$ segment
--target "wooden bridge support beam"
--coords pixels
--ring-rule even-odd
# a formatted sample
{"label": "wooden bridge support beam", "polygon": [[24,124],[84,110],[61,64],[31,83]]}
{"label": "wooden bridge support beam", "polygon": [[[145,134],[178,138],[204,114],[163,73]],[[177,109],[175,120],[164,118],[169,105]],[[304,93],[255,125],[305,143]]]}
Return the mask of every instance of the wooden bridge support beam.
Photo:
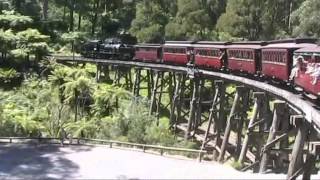
{"label": "wooden bridge support beam", "polygon": [[314,169],[315,169],[316,158],[318,158],[315,156],[319,156],[320,152],[320,143],[319,141],[317,142],[310,142],[309,145],[309,152],[306,158],[305,164],[304,167],[303,178],[304,180],[311,179],[311,174]]}
{"label": "wooden bridge support beam", "polygon": [[179,122],[179,121],[181,114],[181,98],[184,88],[186,77],[184,74],[180,73],[176,73],[175,75],[174,82],[175,80],[174,86],[175,84],[174,91],[170,112],[170,123],[171,129],[173,126],[175,131],[176,131],[177,125]]}
{"label": "wooden bridge support beam", "polygon": [[237,135],[236,146],[235,156],[237,160],[238,159],[240,155],[242,144],[242,136],[243,128],[245,120],[247,120],[247,111],[248,111],[250,106],[249,105],[249,101],[250,91],[247,90],[243,92],[242,100],[238,114],[237,124],[236,131]]}
{"label": "wooden bridge support beam", "polygon": [[133,83],[132,85],[131,71],[131,67],[118,66],[114,66],[112,67],[116,69],[115,71],[113,84],[118,85],[116,86],[121,86],[121,79],[123,78],[125,80],[125,84],[124,85],[127,90],[128,90],[132,89]]}
{"label": "wooden bridge support beam", "polygon": [[[213,140],[214,153],[216,156],[216,150],[221,144],[221,137],[222,121],[224,121],[225,115],[225,106],[224,108],[225,102],[225,92],[226,88],[224,82],[220,80],[216,80],[215,82],[214,80],[215,94],[212,102],[208,119],[208,124],[202,144],[201,149],[205,149],[206,144],[210,142],[211,138],[209,137],[210,131],[212,128],[213,130],[214,136],[212,140]],[[215,156],[214,159],[216,158]]]}
{"label": "wooden bridge support beam", "polygon": [[190,109],[188,121],[187,126],[187,131],[185,133],[185,139],[189,139],[191,134],[192,127],[194,126],[196,114],[197,108],[197,103],[199,100],[199,89],[200,81],[197,77],[193,77],[192,79],[193,83],[193,87],[192,96],[190,103]]}
{"label": "wooden bridge support beam", "polygon": [[[166,93],[170,96],[173,96],[171,92],[163,90],[166,85],[168,85],[170,90],[171,89],[173,76],[172,72],[166,72],[168,73],[168,77],[165,78],[165,71],[155,71],[156,75],[154,79],[153,89],[152,92],[150,105],[149,114],[150,115],[153,113],[155,113],[157,119],[157,123],[160,123],[158,122],[159,118],[159,113],[161,106],[161,102],[163,94]],[[171,105],[172,97],[169,97],[170,101],[168,106]]]}
{"label": "wooden bridge support beam", "polygon": [[269,159],[269,149],[266,148],[268,144],[272,143],[275,139],[277,134],[278,131],[279,133],[279,126],[281,121],[285,121],[286,120],[284,116],[287,112],[286,108],[287,110],[286,103],[283,101],[279,101],[274,102],[273,119],[272,124],[270,128],[268,137],[267,142],[263,149],[262,153],[263,153],[261,160],[259,172],[262,173],[263,173],[267,170],[267,166]]}
{"label": "wooden bridge support beam", "polygon": [[[102,77],[103,79],[108,81],[112,78],[110,78],[110,74],[109,65],[98,63],[96,65],[96,74],[95,79],[96,77],[96,82],[100,82],[101,80]],[[102,76],[102,72],[103,74],[105,76]]]}
{"label": "wooden bridge support beam", "polygon": [[239,158],[238,162],[243,163],[245,159],[247,152],[250,139],[251,141],[250,137],[255,127],[258,117],[259,113],[260,114],[263,104],[262,104],[265,99],[265,94],[262,92],[255,92],[253,95],[255,100],[252,116],[249,122],[248,127],[243,144]]}
{"label": "wooden bridge support beam", "polygon": [[224,160],[224,156],[226,152],[229,139],[231,131],[231,123],[234,119],[236,114],[239,109],[240,103],[240,101],[243,96],[245,91],[245,87],[241,86],[237,86],[239,87],[236,87],[236,92],[231,110],[227,120],[227,122],[224,134],[223,141],[221,147],[221,151],[218,158],[218,161],[221,162]]}
{"label": "wooden bridge support beam", "polygon": [[[238,161],[239,163],[243,164],[247,155],[248,151],[249,143],[254,140],[252,136],[255,135],[259,135],[259,139],[263,137],[264,126],[263,126],[267,120],[265,114],[267,111],[266,109],[270,106],[266,104],[270,103],[269,102],[266,97],[265,93],[261,92],[255,92],[253,95],[255,100],[252,117],[251,117],[243,143],[240,155]],[[255,166],[260,162],[260,155],[261,143],[258,139],[258,141],[255,141],[255,151],[256,151],[254,159],[251,159],[252,163],[249,167],[253,167],[254,168],[254,172],[258,172],[259,170],[259,166]],[[259,129],[258,134],[254,132],[254,128],[255,130],[256,126],[259,126]],[[259,116],[259,121],[258,119]]]}
{"label": "wooden bridge support beam", "polygon": [[198,94],[196,100],[196,106],[194,120],[193,127],[192,127],[194,131],[192,132],[194,132],[193,136],[196,132],[196,131],[201,124],[202,122],[202,97],[201,97],[203,92],[205,81],[205,79],[201,79],[199,80],[198,89]]}
{"label": "wooden bridge support beam", "polygon": [[[139,67],[138,67],[136,68],[135,69],[135,78],[133,86],[133,95],[136,97],[140,96],[140,90],[145,89],[147,89],[147,95],[148,99],[150,99],[152,94],[153,84],[153,75],[150,69],[143,69]],[[142,87],[142,83],[145,82],[147,83],[146,87]],[[145,73],[142,72],[146,71],[145,72]]]}
{"label": "wooden bridge support beam", "polygon": [[303,170],[303,152],[304,146],[308,132],[308,129],[303,116],[299,115],[294,115],[296,116],[292,116],[292,119],[294,124],[298,130],[297,133],[294,143],[289,166],[287,174],[287,179],[295,179]]}
{"label": "wooden bridge support beam", "polygon": [[96,82],[100,82],[101,73],[102,65],[99,63],[97,63],[96,66],[96,77],[95,75]]}

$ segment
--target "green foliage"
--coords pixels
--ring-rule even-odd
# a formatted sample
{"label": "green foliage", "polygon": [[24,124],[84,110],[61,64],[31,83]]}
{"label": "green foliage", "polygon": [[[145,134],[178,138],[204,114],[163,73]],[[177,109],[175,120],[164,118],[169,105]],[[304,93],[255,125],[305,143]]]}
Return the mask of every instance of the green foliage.
{"label": "green foliage", "polygon": [[233,161],[233,163],[232,161],[230,165],[232,165],[230,166],[237,170],[241,170],[243,167],[243,166],[240,162],[236,161]]}
{"label": "green foliage", "polygon": [[49,36],[44,35],[40,33],[37,29],[26,28],[26,25],[31,23],[33,21],[30,17],[17,14],[13,11],[3,11],[3,14],[0,14],[0,23],[4,29],[0,29],[0,50],[3,59],[7,59],[6,55],[9,54],[18,62],[23,62],[26,60],[28,60],[30,55],[35,57],[36,60],[41,60],[42,56],[46,54],[48,50],[48,44]]}
{"label": "green foliage", "polygon": [[144,102],[131,101],[130,103],[124,103],[119,106],[123,106],[122,107],[116,116],[118,117],[118,126],[123,134],[121,135],[127,135],[129,141],[132,142],[145,143],[144,139],[146,131],[146,128],[151,125],[151,123],[155,121],[155,119],[153,116],[149,116],[147,104],[142,103]]}
{"label": "green foliage", "polygon": [[5,54],[9,52],[11,48],[12,49],[13,49],[15,42],[17,39],[17,38],[14,34],[11,29],[7,30],[0,29],[0,52]]}
{"label": "green foliage", "polygon": [[4,10],[3,10],[1,15],[0,13],[0,24],[2,28],[9,29],[9,28],[20,29],[33,22],[32,18],[31,18],[28,16],[17,14],[16,15],[15,11],[8,11]]}
{"label": "green foliage", "polygon": [[80,42],[80,41],[85,39],[86,34],[82,32],[70,32],[62,34],[62,36],[61,37],[64,42],[68,43],[75,42],[75,43]]}
{"label": "green foliage", "polygon": [[86,34],[82,32],[70,32],[66,33],[63,33],[61,37],[62,42],[65,44],[71,44],[71,53],[74,50],[78,52],[80,51],[81,44],[83,44],[83,43],[86,39]]}
{"label": "green foliage", "polygon": [[208,10],[210,9],[206,9],[207,3],[200,0],[178,0],[177,3],[178,11],[177,9],[176,16],[169,23],[166,27],[166,37],[170,39],[183,40],[189,39],[190,40],[199,40],[208,39],[206,40],[214,39],[214,37],[211,37],[214,24],[212,22],[210,18]]}
{"label": "green foliage", "polygon": [[118,100],[119,101],[128,100],[132,98],[130,94],[126,91],[124,89],[120,88],[110,85],[98,85],[93,94],[94,102],[91,107],[92,107],[92,113],[97,117],[104,117],[110,115],[111,112],[114,112],[117,107]]}
{"label": "green foliage", "polygon": [[159,121],[159,125],[157,125],[154,121],[151,126],[147,127],[146,131],[146,135],[144,138],[145,141],[149,144],[160,144],[166,146],[173,146],[175,142],[174,135],[173,137],[172,133],[169,128],[170,128],[169,123],[169,119],[165,118],[161,118]]}
{"label": "green foliage", "polygon": [[30,54],[32,54],[36,56],[36,60],[40,60],[42,56],[46,54],[48,50],[48,46],[47,41],[49,40],[49,36],[43,35],[37,30],[35,29],[28,28],[27,30],[21,31],[16,34],[16,35],[18,38],[18,48],[20,49],[24,49],[27,54],[26,56]]}
{"label": "green foliage", "polygon": [[159,42],[161,41],[163,36],[164,36],[164,27],[168,20],[168,16],[159,3],[160,2],[154,1],[143,1],[139,3],[138,3],[136,7],[137,11],[136,12],[136,18],[132,21],[132,25],[130,31],[131,33],[137,37],[140,42]]}
{"label": "green foliage", "polygon": [[72,135],[72,137],[76,137],[80,138],[84,133],[86,136],[86,137],[90,138],[94,137],[96,130],[97,129],[96,124],[94,120],[87,120],[86,118],[82,118],[80,121],[74,122],[69,122],[64,125],[64,129]]}
{"label": "green foliage", "polygon": [[9,68],[11,69],[5,68],[0,68],[0,81],[5,83],[9,83],[15,79],[19,77],[20,77],[20,75],[15,69]]}
{"label": "green foliage", "polygon": [[320,14],[319,10],[320,6],[320,2],[316,0],[307,0],[303,2],[303,3],[293,14],[293,20],[295,21],[295,25],[293,30],[293,34],[296,36],[303,36],[316,37],[316,38],[320,36],[320,24],[319,20]]}
{"label": "green foliage", "polygon": [[262,30],[262,26],[261,22],[263,3],[266,1],[258,0],[229,0],[227,4],[226,11],[219,19],[217,23],[217,29],[222,32],[225,32],[229,34],[234,37],[240,37],[252,40],[258,39],[260,34]]}

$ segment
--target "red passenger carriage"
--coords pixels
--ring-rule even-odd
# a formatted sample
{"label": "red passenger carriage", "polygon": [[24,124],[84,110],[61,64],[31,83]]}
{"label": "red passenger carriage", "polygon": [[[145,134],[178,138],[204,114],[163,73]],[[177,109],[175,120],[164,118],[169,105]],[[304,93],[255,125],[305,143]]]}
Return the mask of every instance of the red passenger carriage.
{"label": "red passenger carriage", "polygon": [[216,70],[225,67],[227,61],[226,46],[229,43],[219,42],[203,41],[199,41],[193,45],[194,49],[195,59],[195,65],[199,67],[203,67],[212,69]]}
{"label": "red passenger carriage", "polygon": [[316,96],[319,97],[320,93],[320,60],[320,48],[319,46],[315,46],[313,47],[308,47],[297,50],[294,53],[294,60],[291,77],[294,78],[294,83],[299,86],[304,89],[303,90]]}
{"label": "red passenger carriage", "polygon": [[166,41],[166,42],[163,46],[163,62],[166,63],[177,64],[184,65],[188,64],[189,61],[192,53],[192,47],[193,41]]}
{"label": "red passenger carriage", "polygon": [[262,42],[256,42],[252,41],[254,42],[236,42],[229,46],[227,46],[228,62],[228,68],[232,71],[239,72],[243,72],[247,73],[254,74],[258,71],[260,71],[260,62],[261,64],[260,57],[260,48],[266,43]]}
{"label": "red passenger carriage", "polygon": [[160,44],[139,44],[135,46],[135,55],[134,59],[136,60],[148,62],[161,62],[161,48]]}
{"label": "red passenger carriage", "polygon": [[271,78],[282,81],[287,82],[289,81],[289,77],[292,65],[292,63],[293,51],[298,49],[301,48],[309,46],[314,46],[314,44],[311,44],[315,41],[312,39],[298,39],[294,40],[286,40],[274,41],[270,41],[267,46],[264,46],[261,51],[262,55],[262,75],[266,77]]}

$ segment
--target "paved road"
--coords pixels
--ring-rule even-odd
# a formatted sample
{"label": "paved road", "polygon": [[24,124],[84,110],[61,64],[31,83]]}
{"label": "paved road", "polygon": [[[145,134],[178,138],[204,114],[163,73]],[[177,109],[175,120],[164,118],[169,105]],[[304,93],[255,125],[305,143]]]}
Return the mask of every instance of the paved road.
{"label": "paved road", "polygon": [[7,178],[22,178],[35,179],[39,178],[60,179],[72,178],[97,179],[144,179],[148,178],[165,179],[228,179],[233,178],[240,179],[269,179],[271,178],[282,179],[286,178],[284,174],[276,175],[263,175],[244,173],[238,172],[230,167],[221,165],[213,162],[205,162],[199,163],[193,160],[163,157],[158,155],[129,150],[117,149],[111,149],[106,147],[96,146],[67,146],[63,147],[51,145],[42,145],[42,146],[18,144],[12,144],[8,145],[2,144],[0,147],[0,179]]}

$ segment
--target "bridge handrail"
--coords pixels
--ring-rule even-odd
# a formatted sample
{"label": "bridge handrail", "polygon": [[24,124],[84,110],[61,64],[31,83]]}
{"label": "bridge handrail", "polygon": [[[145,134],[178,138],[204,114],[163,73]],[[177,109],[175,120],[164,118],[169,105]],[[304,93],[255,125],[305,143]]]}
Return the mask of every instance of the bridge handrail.
{"label": "bridge handrail", "polygon": [[[126,142],[113,140],[92,139],[88,138],[69,138],[69,142],[74,145],[73,140],[75,140],[78,142],[75,144],[92,145],[92,143],[87,143],[89,142],[93,142],[98,143],[102,145],[109,144],[109,147],[112,148],[114,144],[117,146],[123,147],[124,145],[128,146],[135,147],[142,149],[144,153],[147,148],[152,149],[160,150],[160,154],[163,155],[164,151],[176,151],[181,152],[198,153],[199,155],[198,160],[201,161],[203,156],[203,155],[207,153],[207,151],[203,150],[190,149],[184,148],[170,147],[158,145],[141,144],[137,143]],[[43,140],[56,140],[62,142],[62,144],[65,144],[64,139],[59,138],[45,137],[0,137],[0,140],[9,140],[9,143],[14,143],[13,140],[36,140],[40,143],[43,143],[42,139]],[[52,144],[54,143],[46,142],[48,144]],[[7,143],[5,142],[0,142],[1,143]]]}

